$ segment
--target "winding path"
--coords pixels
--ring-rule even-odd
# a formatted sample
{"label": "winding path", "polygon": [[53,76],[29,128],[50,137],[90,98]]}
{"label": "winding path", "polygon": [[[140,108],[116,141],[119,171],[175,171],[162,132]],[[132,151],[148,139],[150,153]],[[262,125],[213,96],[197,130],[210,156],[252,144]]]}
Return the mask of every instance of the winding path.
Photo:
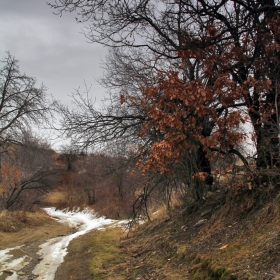
{"label": "winding path", "polygon": [[[53,280],[57,269],[63,261],[64,257],[67,253],[67,248],[71,240],[92,230],[92,229],[103,230],[105,225],[115,225],[121,223],[102,217],[97,217],[94,212],[85,210],[81,211],[66,211],[56,210],[53,208],[45,208],[46,213],[59,222],[64,223],[71,227],[73,229],[73,233],[66,236],[62,236],[50,239],[46,242],[40,245],[38,243],[40,250],[37,252],[36,265],[32,271],[33,279],[42,280]],[[34,260],[34,256],[30,256],[24,249],[24,246],[17,246],[17,247],[0,250],[0,278],[7,275],[4,279],[11,280],[22,280],[31,279],[21,271],[24,267]]]}

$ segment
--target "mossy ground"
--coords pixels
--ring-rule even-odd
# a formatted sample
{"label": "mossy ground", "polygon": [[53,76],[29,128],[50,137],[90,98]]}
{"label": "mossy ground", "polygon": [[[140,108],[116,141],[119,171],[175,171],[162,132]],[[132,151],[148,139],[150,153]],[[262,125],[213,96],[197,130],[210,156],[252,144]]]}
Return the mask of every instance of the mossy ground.
{"label": "mossy ground", "polygon": [[120,253],[117,246],[117,242],[120,238],[123,233],[123,230],[119,228],[113,228],[107,227],[106,231],[97,231],[92,234],[92,241],[91,239],[93,250],[93,255],[90,264],[90,269],[92,276],[93,274],[93,279],[101,280],[102,279],[125,279],[120,275],[116,277],[114,270],[116,264],[124,263],[125,259],[124,254]]}

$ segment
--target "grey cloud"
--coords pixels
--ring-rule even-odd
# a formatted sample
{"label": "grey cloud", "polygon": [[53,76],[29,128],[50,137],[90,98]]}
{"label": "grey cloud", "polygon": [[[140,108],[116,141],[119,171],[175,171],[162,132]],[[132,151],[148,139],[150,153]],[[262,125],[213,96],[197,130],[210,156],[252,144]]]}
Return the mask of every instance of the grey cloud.
{"label": "grey cloud", "polygon": [[40,83],[42,82],[49,88],[49,92],[62,101],[62,102],[70,104],[70,98],[66,95],[71,94],[75,88],[83,87],[84,79],[88,85],[92,84],[92,94],[94,98],[96,97],[99,103],[104,96],[104,89],[95,80],[103,75],[100,66],[101,58],[104,58],[106,54],[106,49],[100,45],[90,44],[86,42],[86,38],[80,33],[82,26],[76,23],[74,14],[66,14],[61,17],[53,15],[53,11],[43,0],[0,0],[0,58],[5,57],[5,51],[10,51],[16,58],[20,60],[20,69],[29,75],[37,78]]}

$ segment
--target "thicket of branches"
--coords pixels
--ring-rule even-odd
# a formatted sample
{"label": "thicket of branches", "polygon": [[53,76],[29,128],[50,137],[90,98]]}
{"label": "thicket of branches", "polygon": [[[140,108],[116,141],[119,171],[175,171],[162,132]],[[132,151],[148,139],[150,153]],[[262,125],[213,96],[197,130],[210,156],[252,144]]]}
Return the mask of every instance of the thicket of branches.
{"label": "thicket of branches", "polygon": [[91,206],[101,215],[116,219],[126,219],[131,216],[132,206],[138,195],[142,194],[142,188],[150,178],[141,174],[140,170],[135,169],[135,163],[128,158],[123,156],[119,153],[113,153],[112,148],[107,147],[107,152],[100,153],[84,154],[78,154],[74,151],[70,149],[65,150],[57,157],[57,163],[60,168],[60,184],[56,187],[61,193],[65,194],[61,201],[57,201],[54,206],[61,208],[71,208]]}
{"label": "thicket of branches", "polygon": [[[110,93],[110,105],[98,112],[89,97],[84,97],[78,92],[74,97],[78,110],[71,111],[65,107],[61,108],[64,119],[62,124],[66,133],[78,146],[85,148],[108,142],[122,142],[138,161],[138,166],[145,172],[154,172],[168,178],[176,178],[178,185],[189,189],[195,199],[201,199],[206,191],[213,182],[213,161],[232,156],[237,157],[243,162],[245,170],[252,171],[245,151],[240,149],[241,143],[248,139],[255,144],[253,157],[256,161],[256,169],[252,175],[255,186],[269,179],[269,175],[273,174],[275,180],[279,175],[279,82],[280,28],[279,1],[245,0],[201,0],[151,1],[147,0],[121,1],[56,0],[54,4],[49,4],[59,14],[75,11],[78,15],[76,20],[88,26],[83,30],[87,40],[110,47],[110,53],[104,64],[105,74],[101,82],[107,87]],[[167,189],[173,188],[167,183]],[[272,182],[277,185],[277,179]]]}
{"label": "thicket of branches", "polygon": [[39,125],[46,124],[46,120],[51,120],[56,101],[48,97],[45,85],[37,86],[36,79],[28,76],[19,70],[19,62],[9,52],[1,62],[0,75],[0,209],[9,209],[27,207],[39,201],[40,194],[46,192],[53,184],[55,171],[52,169],[53,165],[51,160],[50,147],[46,141],[34,136],[33,129]]}

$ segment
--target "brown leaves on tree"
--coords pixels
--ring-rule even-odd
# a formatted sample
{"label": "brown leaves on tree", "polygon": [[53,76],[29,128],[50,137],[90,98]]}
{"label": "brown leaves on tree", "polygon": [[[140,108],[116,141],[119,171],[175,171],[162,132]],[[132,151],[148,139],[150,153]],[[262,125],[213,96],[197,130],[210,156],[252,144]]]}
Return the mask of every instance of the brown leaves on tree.
{"label": "brown leaves on tree", "polygon": [[[200,147],[207,153],[207,157],[211,159],[212,151],[226,153],[247,137],[239,127],[249,121],[254,129],[260,123],[264,128],[266,123],[273,121],[272,116],[276,114],[275,102],[267,102],[272,91],[273,81],[268,74],[272,55],[280,50],[279,40],[275,41],[276,35],[280,38],[280,32],[276,26],[280,21],[278,17],[269,20],[267,25],[272,26],[271,29],[261,29],[254,32],[243,33],[238,44],[234,43],[231,38],[227,39],[225,35],[221,35],[220,40],[224,37],[223,45],[211,44],[201,49],[198,44],[194,47],[190,47],[190,43],[182,39],[181,44],[188,46],[178,51],[182,63],[178,71],[158,72],[158,78],[159,82],[155,85],[142,88],[142,94],[141,105],[148,119],[142,126],[138,136],[147,135],[153,128],[163,136],[151,145],[149,155],[146,154],[138,164],[141,168],[166,173],[171,172],[168,168],[169,163],[180,161],[184,155],[186,150],[194,150]],[[186,81],[184,77],[184,67],[190,63],[196,61],[200,66],[197,71],[199,71],[199,77]],[[208,34],[201,41],[206,40],[211,41],[215,36],[219,36],[217,28],[214,23],[208,26]],[[267,53],[254,57],[259,39],[264,41]],[[129,105],[131,101],[121,98],[121,102],[125,102]]]}
{"label": "brown leaves on tree", "polygon": [[0,195],[4,193],[8,194],[16,189],[19,188],[20,184],[20,180],[22,179],[22,172],[18,167],[12,166],[8,163],[4,163],[1,167],[0,172],[1,176],[0,189]]}

